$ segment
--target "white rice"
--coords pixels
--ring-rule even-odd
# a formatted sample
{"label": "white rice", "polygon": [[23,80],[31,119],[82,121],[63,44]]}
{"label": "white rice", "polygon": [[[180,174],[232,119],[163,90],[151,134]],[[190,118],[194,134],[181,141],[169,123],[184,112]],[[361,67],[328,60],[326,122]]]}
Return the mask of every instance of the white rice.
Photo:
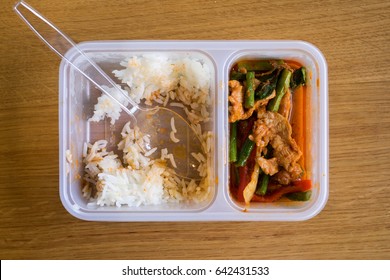
{"label": "white rice", "polygon": [[171,127],[172,131],[170,133],[170,139],[175,143],[181,142],[180,141],[179,139],[175,137],[175,133],[177,132],[174,121],[174,117],[172,117],[171,120]]}
{"label": "white rice", "polygon": [[206,162],[206,159],[202,153],[191,153],[191,154],[199,163]]}
{"label": "white rice", "polygon": [[184,105],[182,103],[172,102],[171,101],[170,106],[175,107],[184,108]]}
{"label": "white rice", "polygon": [[145,153],[144,155],[147,157],[151,156],[156,150],[157,152],[157,147],[154,147],[154,148]]}
{"label": "white rice", "polygon": [[147,205],[156,205],[160,204],[164,201],[163,196],[163,177],[160,175],[165,171],[165,166],[161,164],[153,164],[153,165],[143,169],[134,170],[129,168],[123,169],[117,169],[114,174],[102,173],[98,175],[99,179],[103,186],[103,190],[97,195],[97,204],[100,206],[109,205],[114,205],[118,207],[122,205],[134,206]]}
{"label": "white rice", "polygon": [[176,162],[175,162],[173,154],[168,154],[168,157],[171,163],[174,168],[177,168]]}
{"label": "white rice", "polygon": [[65,153],[66,157],[66,158],[69,164],[70,163],[71,164],[73,162],[72,155],[71,151],[68,149],[68,151],[67,149]]}
{"label": "white rice", "polygon": [[[208,108],[211,104],[209,91],[211,78],[209,67],[196,59],[186,58],[172,58],[159,54],[148,54],[140,56],[134,56],[121,63],[124,69],[113,71],[114,75],[129,86],[121,93],[127,95],[137,103],[144,102],[150,105],[154,102],[164,106],[183,108],[190,124],[201,141],[207,154],[198,153],[191,155],[199,162],[198,171],[201,177],[199,181],[180,178],[175,172],[176,164],[173,154],[168,152],[167,147],[150,147],[150,139],[148,135],[144,135],[139,127],[130,128],[130,122],[124,126],[121,133],[122,138],[118,145],[118,149],[123,153],[122,158],[106,149],[108,142],[104,140],[100,140],[92,144],[84,144],[83,151],[83,161],[85,165],[84,184],[82,191],[84,196],[89,199],[89,205],[110,206],[118,207],[125,205],[136,207],[143,205],[156,205],[164,203],[194,202],[198,203],[210,198],[211,143],[212,132],[205,130],[205,125],[210,119]],[[90,121],[100,121],[107,117],[111,119],[111,125],[120,117],[121,107],[104,94],[98,100],[94,113]],[[126,97],[112,88],[104,88],[111,94],[127,105]],[[172,118],[170,138],[175,144],[181,140],[175,137],[176,130],[174,118]],[[159,149],[162,156],[158,159],[151,158]]]}
{"label": "white rice", "polygon": [[[115,124],[115,121],[119,119],[121,111],[122,111],[121,107],[117,102],[113,100],[107,95],[103,94],[98,98],[98,102],[94,108],[94,115],[89,120],[97,122],[104,119],[105,117],[109,117],[111,120],[111,124]],[[107,92],[113,96],[125,106],[129,106],[125,96],[129,96],[126,90],[122,90],[118,84],[119,91],[115,88],[110,88],[106,86],[102,86]]]}
{"label": "white rice", "polygon": [[165,148],[161,150],[161,160],[169,159],[171,164],[174,168],[177,168],[176,162],[175,162],[173,154],[168,153],[168,150],[169,149]]}
{"label": "white rice", "polygon": [[181,59],[174,59],[162,54],[144,54],[146,55],[132,57],[121,63],[126,69],[113,71],[114,75],[123,82],[127,83],[130,88],[129,96],[136,102],[140,103],[142,99],[151,100],[152,94],[158,91],[168,93],[174,91],[179,84],[185,88],[192,89],[197,92],[200,91],[208,93],[210,86],[210,70],[207,65],[200,62],[194,59],[187,58]]}
{"label": "white rice", "polygon": [[164,102],[163,106],[164,104],[164,107],[166,107],[169,101],[170,97],[169,93],[167,93],[165,98]]}
{"label": "white rice", "polygon": [[171,123],[171,127],[174,132],[176,133],[177,131],[175,125],[174,117],[172,117],[170,123]]}
{"label": "white rice", "polygon": [[180,139],[179,139],[175,137],[175,133],[176,132],[172,131],[170,133],[170,138],[172,141],[172,142],[176,143],[180,142]]}

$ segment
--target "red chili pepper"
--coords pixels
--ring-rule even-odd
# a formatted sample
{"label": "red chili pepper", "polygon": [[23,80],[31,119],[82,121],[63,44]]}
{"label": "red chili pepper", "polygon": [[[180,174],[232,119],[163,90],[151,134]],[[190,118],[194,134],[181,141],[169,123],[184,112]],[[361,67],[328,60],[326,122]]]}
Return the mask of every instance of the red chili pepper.
{"label": "red chili pepper", "polygon": [[245,188],[250,181],[249,167],[246,165],[242,167],[239,167],[239,184],[237,192],[237,200],[241,202],[244,202],[243,192]]}
{"label": "red chili pepper", "polygon": [[232,193],[236,194],[237,190],[238,184],[237,185],[239,179],[238,176],[238,169],[233,165],[235,164],[230,164],[230,175],[229,186]]}
{"label": "red chili pepper", "polygon": [[273,202],[280,199],[283,195],[290,193],[297,192],[304,192],[309,190],[313,187],[312,186],[311,180],[300,180],[292,182],[292,185],[282,187],[269,194],[262,196],[257,195],[255,194],[252,199],[251,201],[254,202]]}
{"label": "red chili pepper", "polygon": [[251,181],[251,177],[254,170],[256,153],[256,148],[254,148],[251,153],[249,157],[245,166],[241,167],[239,167],[239,184],[237,192],[237,200],[241,202],[244,202],[243,192],[245,188],[249,183]]}
{"label": "red chili pepper", "polygon": [[254,125],[254,123],[257,118],[256,116],[252,116],[246,120],[239,121],[237,126],[238,132],[237,130],[238,144],[237,148],[240,150],[243,144],[250,134]]}
{"label": "red chili pepper", "polygon": [[[250,182],[255,163],[256,149],[255,147],[251,153],[244,167],[238,167],[239,183],[237,187],[236,197],[239,202],[244,202],[243,192],[248,183]],[[248,119],[239,122],[237,128],[238,129],[237,133],[238,139],[237,148],[240,150],[243,144],[248,137],[252,130],[254,123],[256,119],[256,116],[252,116]],[[234,186],[235,177],[231,176],[230,180],[231,186]],[[232,173],[232,168],[231,171]]]}

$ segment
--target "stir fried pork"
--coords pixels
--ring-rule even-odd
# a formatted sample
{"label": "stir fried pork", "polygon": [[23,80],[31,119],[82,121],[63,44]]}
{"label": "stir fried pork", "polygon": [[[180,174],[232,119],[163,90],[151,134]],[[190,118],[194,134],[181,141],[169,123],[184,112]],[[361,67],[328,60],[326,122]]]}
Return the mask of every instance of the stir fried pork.
{"label": "stir fried pork", "polygon": [[239,81],[234,80],[230,80],[232,81],[229,81],[229,87],[231,91],[231,93],[228,99],[231,104],[231,106],[229,106],[229,122],[234,122],[241,119],[241,118],[244,114],[243,102],[244,98],[243,86],[241,85]]}
{"label": "stir fried pork", "polygon": [[[266,111],[259,113],[252,132],[251,138],[256,144],[259,151],[264,151],[269,143],[273,149],[273,155],[276,160],[277,164],[290,174],[289,183],[301,176],[302,170],[298,163],[297,163],[302,154],[298,146],[295,141],[291,136],[292,130],[291,126],[286,118],[276,112]],[[271,164],[274,159],[267,160],[262,157],[260,153],[257,153],[256,161],[261,167],[265,166],[264,172],[271,175],[276,173],[275,166]]]}
{"label": "stir fried pork", "polygon": [[258,156],[257,155],[256,160],[257,162],[264,173],[272,176],[273,175],[279,171],[277,159],[276,157],[269,159],[265,159],[264,157]]}
{"label": "stir fried pork", "polygon": [[244,111],[243,103],[244,99],[244,89],[240,82],[236,80],[230,80],[228,85],[231,93],[228,99],[231,105],[229,108],[229,122],[233,123],[239,120],[243,120],[247,119],[252,116],[253,112],[257,111],[261,107],[267,105],[269,100],[275,97],[275,91],[269,96],[267,98],[256,101],[253,107],[252,107],[246,111]]}

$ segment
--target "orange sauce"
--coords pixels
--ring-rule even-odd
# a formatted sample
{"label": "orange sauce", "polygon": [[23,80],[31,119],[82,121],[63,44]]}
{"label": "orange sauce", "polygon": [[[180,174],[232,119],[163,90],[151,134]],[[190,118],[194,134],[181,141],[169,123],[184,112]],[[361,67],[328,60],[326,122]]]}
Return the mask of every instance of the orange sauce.
{"label": "orange sauce", "polygon": [[287,64],[294,70],[298,69],[303,66],[303,65],[298,62],[291,60],[285,60],[283,61]]}

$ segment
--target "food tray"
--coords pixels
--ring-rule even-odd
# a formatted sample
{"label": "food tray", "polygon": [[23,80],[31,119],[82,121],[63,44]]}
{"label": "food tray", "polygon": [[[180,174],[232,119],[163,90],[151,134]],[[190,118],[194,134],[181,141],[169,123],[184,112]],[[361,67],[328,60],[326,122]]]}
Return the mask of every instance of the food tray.
{"label": "food tray", "polygon": [[[209,128],[214,133],[212,159],[212,198],[205,203],[186,205],[173,205],[130,207],[89,207],[81,191],[83,171],[82,160],[83,143],[113,136],[107,132],[113,129],[109,124],[109,120],[93,125],[87,120],[92,116],[94,104],[99,93],[86,79],[63,60],[60,66],[59,79],[59,133],[60,195],[61,201],[68,212],[79,219],[95,221],[296,221],[310,219],[319,213],[326,204],[328,196],[328,81],[326,61],[321,52],[312,44],[301,41],[95,41],[79,43],[78,47],[88,54],[109,75],[113,70],[121,68],[118,63],[129,56],[151,52],[164,53],[174,56],[192,56],[208,64],[212,74],[211,95],[213,102],[211,110],[212,120]],[[310,162],[307,170],[313,183],[312,198],[306,202],[281,201],[272,203],[254,203],[247,207],[234,201],[229,192],[228,181],[229,172],[228,153],[229,128],[228,121],[228,81],[230,69],[235,62],[244,59],[282,59],[298,61],[308,69],[308,93],[305,101],[309,106],[306,136],[310,144],[305,148]],[[82,68],[83,61],[76,51],[70,50],[66,56],[71,62]],[[66,150],[72,153],[72,164],[67,161]],[[119,124],[115,129],[122,130]]]}

